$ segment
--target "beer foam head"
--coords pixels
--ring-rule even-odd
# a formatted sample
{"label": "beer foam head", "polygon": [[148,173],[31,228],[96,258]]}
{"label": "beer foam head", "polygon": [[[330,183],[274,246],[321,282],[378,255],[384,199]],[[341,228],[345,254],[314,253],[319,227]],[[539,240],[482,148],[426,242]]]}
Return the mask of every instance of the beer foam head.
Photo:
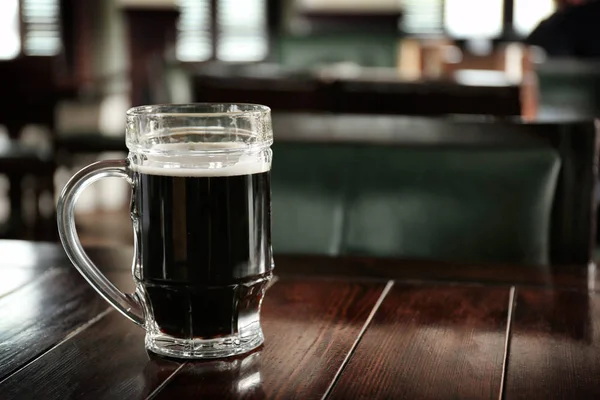
{"label": "beer foam head", "polygon": [[152,152],[144,155],[140,161],[132,162],[132,168],[141,173],[155,175],[187,177],[212,177],[256,174],[269,171],[271,167],[271,149],[263,149],[257,152],[243,152],[247,147],[242,143],[217,143],[183,143],[161,144],[155,145]]}

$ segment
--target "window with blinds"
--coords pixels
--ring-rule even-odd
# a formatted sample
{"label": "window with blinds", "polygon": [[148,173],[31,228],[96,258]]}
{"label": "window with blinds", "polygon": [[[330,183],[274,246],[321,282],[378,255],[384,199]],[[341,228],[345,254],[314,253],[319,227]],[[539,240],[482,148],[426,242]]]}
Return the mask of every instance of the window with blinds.
{"label": "window with blinds", "polygon": [[220,0],[218,4],[217,17],[217,24],[219,32],[217,44],[217,58],[224,61],[259,61],[266,57],[268,50],[268,40],[266,14],[266,0]]}
{"label": "window with blinds", "polygon": [[20,52],[21,42],[19,28],[19,0],[0,0],[0,60],[14,59]]}
{"label": "window with blinds", "polygon": [[402,30],[408,34],[423,35],[443,33],[443,10],[444,0],[402,0],[403,15],[402,20]]}
{"label": "window with blinds", "polygon": [[22,0],[22,19],[24,35],[24,40],[23,47],[25,55],[42,56],[49,56],[56,55],[61,50],[60,24],[59,17],[60,13],[59,8],[59,0]]}
{"label": "window with blinds", "polygon": [[[426,34],[438,34],[446,32],[450,36],[457,38],[490,38],[499,36],[503,30],[503,9],[505,0],[402,0],[402,5],[404,12],[402,28],[406,33],[419,35]],[[513,26],[516,33],[521,36],[525,36],[531,32],[540,21],[550,15],[555,9],[555,0],[513,0]]]}
{"label": "window with blinds", "polygon": [[212,40],[210,27],[211,20],[210,0],[179,0],[180,14],[178,24],[178,32],[176,48],[176,56],[181,61],[204,61],[210,59],[212,55]]}
{"label": "window with blinds", "polygon": [[503,0],[445,0],[445,20],[444,22],[447,34],[455,38],[493,38],[501,35],[503,30]]}
{"label": "window with blinds", "polygon": [[526,36],[544,19],[551,15],[555,10],[555,0],[514,0],[513,11],[513,26],[515,33],[521,36]]}
{"label": "window with blinds", "polygon": [[[225,61],[256,61],[264,59],[268,52],[268,40],[266,14],[266,0],[218,0],[216,12],[217,19],[216,23],[217,27],[216,50],[215,58]],[[176,50],[177,57],[180,61],[199,62],[213,58],[211,23],[211,0],[179,0],[180,14],[178,25],[178,34]]]}

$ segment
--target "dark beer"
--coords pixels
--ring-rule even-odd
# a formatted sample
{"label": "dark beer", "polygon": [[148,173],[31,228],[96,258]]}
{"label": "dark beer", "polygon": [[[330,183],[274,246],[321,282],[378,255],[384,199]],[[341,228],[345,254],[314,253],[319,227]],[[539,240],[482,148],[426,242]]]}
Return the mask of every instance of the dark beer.
{"label": "dark beer", "polygon": [[168,175],[168,170],[141,170],[136,171],[132,209],[132,217],[137,225],[136,232],[139,271],[137,279],[148,309],[162,334],[184,339],[209,339],[234,335],[249,325],[258,323],[258,311],[268,281],[271,275],[270,188],[270,172],[266,170],[225,170],[222,176],[214,172],[208,176],[201,170],[177,171],[177,175]]}

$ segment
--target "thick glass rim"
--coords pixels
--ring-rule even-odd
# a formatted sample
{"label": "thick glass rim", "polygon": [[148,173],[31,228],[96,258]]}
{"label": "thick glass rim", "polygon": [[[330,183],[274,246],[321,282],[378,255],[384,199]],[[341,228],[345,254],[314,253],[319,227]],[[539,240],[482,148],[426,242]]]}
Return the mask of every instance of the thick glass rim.
{"label": "thick glass rim", "polygon": [[269,114],[271,110],[268,106],[250,103],[226,103],[205,102],[201,103],[162,104],[137,106],[129,109],[126,114],[131,117],[146,117],[150,116],[159,117],[208,117],[212,118],[238,116],[236,117],[251,116],[261,117]]}

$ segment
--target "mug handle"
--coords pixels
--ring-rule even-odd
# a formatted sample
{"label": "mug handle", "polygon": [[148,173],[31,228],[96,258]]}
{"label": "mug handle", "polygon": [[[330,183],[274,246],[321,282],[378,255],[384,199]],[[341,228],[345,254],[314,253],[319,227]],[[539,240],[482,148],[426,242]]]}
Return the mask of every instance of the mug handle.
{"label": "mug handle", "polygon": [[124,160],[108,160],[94,163],[77,172],[69,181],[64,188],[59,198],[57,206],[57,220],[59,235],[65,251],[72,263],[94,289],[115,308],[133,322],[143,327],[145,321],[142,304],[136,294],[126,294],[122,292],[101,273],[85,252],[77,234],[74,215],[74,207],[79,196],[86,187],[104,177],[120,177],[126,179],[133,186],[133,181],[129,173],[128,162]]}

